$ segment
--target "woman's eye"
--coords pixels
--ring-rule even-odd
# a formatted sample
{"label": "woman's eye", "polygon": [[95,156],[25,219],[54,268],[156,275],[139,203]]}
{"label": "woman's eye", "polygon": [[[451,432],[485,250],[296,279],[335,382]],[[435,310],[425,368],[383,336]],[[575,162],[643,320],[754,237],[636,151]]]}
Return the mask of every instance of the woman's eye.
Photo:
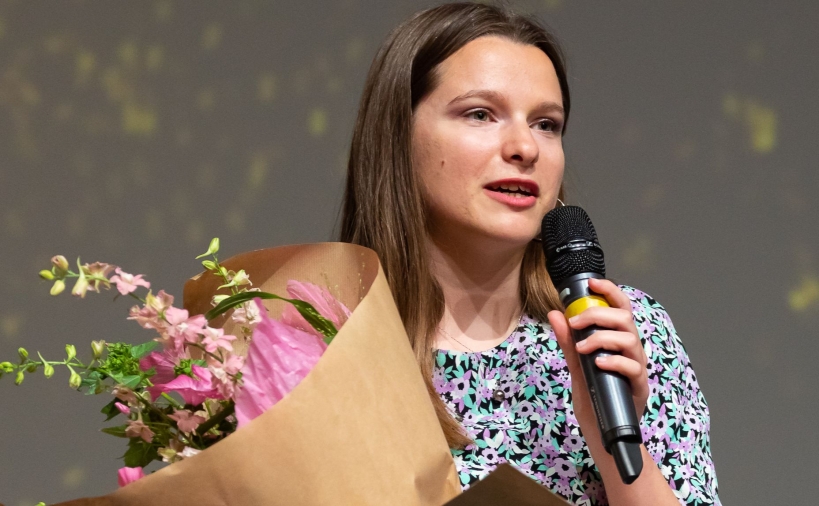
{"label": "woman's eye", "polygon": [[467,116],[472,119],[479,121],[486,121],[489,119],[489,115],[487,111],[483,110],[476,110],[468,113]]}
{"label": "woman's eye", "polygon": [[556,130],[556,125],[554,121],[547,119],[543,119],[536,123],[538,129],[544,131],[551,132]]}

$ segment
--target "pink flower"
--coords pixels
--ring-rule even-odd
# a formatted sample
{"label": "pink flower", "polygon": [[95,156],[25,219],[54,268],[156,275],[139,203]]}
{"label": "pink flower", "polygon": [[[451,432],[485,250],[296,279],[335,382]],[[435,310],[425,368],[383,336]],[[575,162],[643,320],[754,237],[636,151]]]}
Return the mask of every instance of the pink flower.
{"label": "pink flower", "polygon": [[123,467],[118,470],[118,483],[119,487],[123,487],[132,482],[144,477],[144,473],[143,468],[139,467],[134,468],[130,467]]}
{"label": "pink flower", "polygon": [[240,325],[245,325],[251,327],[253,327],[261,321],[260,309],[251,301],[241,305],[233,310],[231,318],[234,322]]}
{"label": "pink flower", "polygon": [[115,406],[122,414],[126,415],[130,415],[130,408],[127,406],[119,402],[115,402]]}
{"label": "pink flower", "polygon": [[151,429],[140,420],[131,420],[125,430],[125,435],[130,438],[140,437],[146,442],[151,443],[154,435]]}
{"label": "pink flower", "polygon": [[[351,312],[345,305],[332,296],[327,289],[311,283],[290,280],[287,284],[287,291],[291,298],[302,300],[311,304],[318,311],[320,315],[329,320],[335,325],[336,329],[340,329],[350,316]],[[324,340],[324,335],[317,331],[306,321],[292,304],[288,304],[283,311],[281,318],[282,323],[292,326],[315,335]]]}
{"label": "pink flower", "polygon": [[145,372],[153,368],[155,371],[155,375],[151,377],[151,382],[155,384],[165,384],[173,380],[176,376],[175,369],[176,363],[170,359],[165,353],[151,352],[150,354],[142,358],[139,363],[140,369]]}
{"label": "pink flower", "polygon": [[196,315],[189,318],[189,314],[187,310],[179,309],[174,307],[170,307],[165,310],[164,316],[166,321],[169,325],[165,331],[172,340],[173,347],[178,351],[184,349],[184,342],[199,342],[198,336],[207,325],[207,321],[203,315]]}
{"label": "pink flower", "polygon": [[197,405],[201,403],[208,398],[222,399],[223,397],[213,385],[212,374],[209,370],[197,365],[192,365],[191,369],[196,379],[192,378],[184,374],[180,375],[168,383],[162,384],[155,384],[147,389],[151,395],[152,401],[154,401],[164,392],[176,392],[182,397],[186,404]]}
{"label": "pink flower", "polygon": [[[108,274],[116,267],[109,264],[99,262],[95,262],[92,264],[85,264],[81,267],[89,277],[103,278],[107,278]],[[88,282],[90,282],[90,288],[98,293],[99,293],[99,286],[102,281],[107,289],[110,286],[107,280],[93,279]]]}
{"label": "pink flower", "polygon": [[293,389],[310,371],[319,359],[326,347],[322,339],[315,335],[270,318],[263,309],[259,299],[253,299],[261,310],[262,320],[254,330],[243,372],[243,385],[235,397],[236,415],[239,428],[271,407]]}
{"label": "pink flower", "polygon": [[201,344],[205,346],[206,351],[210,353],[215,353],[219,347],[229,351],[233,351],[231,341],[236,340],[236,337],[231,335],[224,335],[223,329],[219,328],[215,328],[205,327],[202,332],[203,337]]}
{"label": "pink flower", "polygon": [[168,415],[169,418],[175,420],[180,431],[184,433],[190,433],[196,430],[199,425],[205,422],[205,418],[195,414],[188,410],[175,410],[174,414]]}
{"label": "pink flower", "polygon": [[122,271],[118,266],[115,271],[117,275],[111,276],[110,281],[116,284],[117,288],[121,295],[127,295],[135,291],[138,286],[142,286],[150,289],[150,283],[147,281],[142,279],[142,275],[133,275]]}
{"label": "pink flower", "polygon": [[126,387],[122,386],[118,386],[113,389],[112,394],[119,400],[129,404],[135,404],[138,402],[135,394],[132,390]]}
{"label": "pink flower", "polygon": [[129,319],[136,320],[138,324],[144,328],[155,329],[161,332],[168,326],[162,316],[168,308],[172,306],[174,297],[168,294],[164,290],[160,290],[156,296],[149,292],[146,297],[145,305],[141,308],[137,306],[132,307],[130,311]]}

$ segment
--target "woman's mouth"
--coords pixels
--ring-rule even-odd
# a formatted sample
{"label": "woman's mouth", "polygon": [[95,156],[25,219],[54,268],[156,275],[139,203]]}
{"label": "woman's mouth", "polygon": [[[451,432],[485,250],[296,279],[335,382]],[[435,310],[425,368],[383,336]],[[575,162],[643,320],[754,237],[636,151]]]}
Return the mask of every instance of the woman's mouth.
{"label": "woman's mouth", "polygon": [[484,188],[490,198],[516,209],[528,208],[533,206],[536,202],[538,193],[538,188],[537,184],[527,181],[519,181],[508,180],[504,181],[498,181],[488,184]]}
{"label": "woman's mouth", "polygon": [[522,186],[515,184],[503,184],[499,185],[490,185],[486,187],[491,191],[494,191],[503,193],[508,194],[512,196],[521,198],[531,196],[533,196],[533,193]]}

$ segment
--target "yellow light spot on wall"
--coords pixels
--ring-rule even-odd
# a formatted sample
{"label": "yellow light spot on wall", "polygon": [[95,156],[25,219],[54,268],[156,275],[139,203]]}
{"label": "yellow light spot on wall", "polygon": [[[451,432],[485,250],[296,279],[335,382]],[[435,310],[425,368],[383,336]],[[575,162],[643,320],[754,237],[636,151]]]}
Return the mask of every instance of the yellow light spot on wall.
{"label": "yellow light spot on wall", "polygon": [[206,50],[212,50],[218,47],[221,43],[223,34],[223,30],[221,25],[217,23],[212,23],[204,29],[201,41],[202,48]]}
{"label": "yellow light spot on wall", "polygon": [[544,0],[544,6],[549,10],[554,10],[559,8],[563,5],[561,0]]}
{"label": "yellow light spot on wall", "polygon": [[162,0],[164,1],[157,2],[155,9],[156,16],[159,21],[163,22],[167,22],[171,19],[173,12],[173,7],[170,1]]}
{"label": "yellow light spot on wall", "polygon": [[649,237],[643,236],[635,239],[623,252],[622,257],[624,266],[629,269],[640,272],[650,271],[653,267],[654,261],[654,243]]}
{"label": "yellow light spot on wall", "polygon": [[203,243],[205,237],[204,230],[204,226],[201,222],[197,221],[192,221],[188,223],[187,228],[185,232],[185,240],[190,244],[199,244]]}
{"label": "yellow light spot on wall", "polygon": [[242,233],[245,229],[245,216],[243,211],[238,209],[233,209],[226,214],[225,219],[225,223],[229,231],[235,233]]}
{"label": "yellow light spot on wall", "polygon": [[361,37],[357,37],[348,41],[345,48],[345,57],[348,63],[355,63],[359,62],[362,58],[364,53],[365,45],[365,40]]}
{"label": "yellow light spot on wall", "polygon": [[23,325],[24,320],[22,314],[18,313],[7,313],[0,316],[0,330],[5,338],[8,340],[13,340],[18,337]]}
{"label": "yellow light spot on wall", "polygon": [[164,60],[164,51],[163,47],[158,45],[153,46],[149,47],[146,53],[146,68],[151,71],[155,71],[160,68]]}
{"label": "yellow light spot on wall", "polygon": [[122,128],[125,133],[129,135],[146,136],[151,136],[157,128],[157,115],[153,109],[135,104],[131,102],[126,102],[122,109]]}
{"label": "yellow light spot on wall", "polygon": [[63,471],[62,478],[62,486],[68,489],[73,489],[83,484],[86,480],[88,474],[85,468],[75,465]]}
{"label": "yellow light spot on wall", "polygon": [[94,54],[86,50],[81,50],[76,54],[75,61],[75,81],[77,85],[85,84],[90,77],[96,65],[96,59]]}
{"label": "yellow light spot on wall", "polygon": [[807,276],[803,277],[799,285],[790,291],[789,296],[789,305],[792,311],[797,312],[803,312],[809,309],[819,307],[819,277],[815,276]]}
{"label": "yellow light spot on wall", "polygon": [[326,86],[326,89],[328,93],[334,94],[338,93],[342,90],[343,86],[343,82],[338,76],[333,76],[328,79]]}
{"label": "yellow light spot on wall", "polygon": [[251,189],[257,189],[261,186],[265,179],[269,169],[269,161],[267,156],[263,154],[258,153],[253,156],[248,170],[247,181],[248,187]]}
{"label": "yellow light spot on wall", "polygon": [[260,102],[265,103],[270,103],[275,99],[277,88],[277,81],[275,76],[271,73],[266,73],[259,78],[257,86],[257,97]]}
{"label": "yellow light spot on wall", "polygon": [[777,141],[778,120],[776,112],[773,108],[762,104],[752,98],[743,98],[729,93],[723,96],[723,113],[730,119],[743,122],[748,133],[751,149],[757,153],[764,154],[771,152],[776,147]]}
{"label": "yellow light spot on wall", "polygon": [[749,102],[746,107],[745,121],[749,130],[752,149],[758,153],[769,153],[775,148],[777,140],[777,115],[773,109],[754,102]]}
{"label": "yellow light spot on wall", "polygon": [[314,108],[310,113],[308,117],[308,131],[313,137],[318,137],[324,134],[327,126],[327,115],[324,109],[320,108]]}
{"label": "yellow light spot on wall", "polygon": [[164,223],[162,214],[159,209],[151,208],[145,213],[144,222],[144,232],[147,238],[155,240],[161,238],[164,230]]}
{"label": "yellow light spot on wall", "polygon": [[138,48],[133,41],[126,41],[120,45],[117,52],[120,61],[125,67],[133,68],[137,65],[139,54]]}
{"label": "yellow light spot on wall", "polygon": [[212,111],[214,107],[215,103],[215,93],[212,89],[208,89],[200,92],[197,97],[197,106],[199,110],[206,112]]}

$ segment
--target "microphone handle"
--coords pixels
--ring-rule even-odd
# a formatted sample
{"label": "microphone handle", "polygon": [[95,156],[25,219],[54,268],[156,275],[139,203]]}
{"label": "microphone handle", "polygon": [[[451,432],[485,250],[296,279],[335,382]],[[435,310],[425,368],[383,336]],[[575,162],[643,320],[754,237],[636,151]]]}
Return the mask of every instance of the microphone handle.
{"label": "microphone handle", "polygon": [[[601,370],[595,363],[595,359],[600,356],[610,356],[618,354],[607,350],[599,349],[587,354],[579,354],[579,358],[597,420],[604,448],[614,457],[620,476],[624,483],[632,483],[639,475],[642,469],[641,434],[633,403],[631,386],[627,378],[619,373]],[[609,306],[604,299],[590,291],[588,287],[588,277],[600,277],[595,274],[581,274],[568,279],[561,287],[560,296],[567,308],[566,313],[567,317],[577,314],[591,306]],[[594,325],[581,329],[571,329],[574,342],[582,341],[603,328]]]}

